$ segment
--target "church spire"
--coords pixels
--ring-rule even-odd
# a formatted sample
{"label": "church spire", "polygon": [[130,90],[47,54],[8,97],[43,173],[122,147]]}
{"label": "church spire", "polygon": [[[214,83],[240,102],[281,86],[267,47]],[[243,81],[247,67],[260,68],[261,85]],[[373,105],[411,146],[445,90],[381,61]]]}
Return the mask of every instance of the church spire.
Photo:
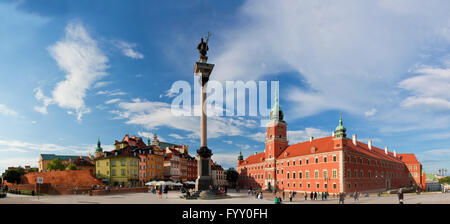
{"label": "church spire", "polygon": [[103,151],[101,145],[101,143],[98,137],[97,147],[96,148],[96,152],[102,152]]}
{"label": "church spire", "polygon": [[346,138],[346,129],[343,125],[342,114],[342,112],[340,112],[340,117],[339,124],[336,128],[336,131],[335,138]]}

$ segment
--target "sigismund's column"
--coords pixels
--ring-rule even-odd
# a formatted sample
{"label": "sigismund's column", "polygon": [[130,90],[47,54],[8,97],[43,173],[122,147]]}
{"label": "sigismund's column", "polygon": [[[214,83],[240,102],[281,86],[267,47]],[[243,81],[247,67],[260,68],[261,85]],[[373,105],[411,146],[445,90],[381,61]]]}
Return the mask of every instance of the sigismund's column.
{"label": "sigismund's column", "polygon": [[199,80],[201,92],[201,106],[202,110],[201,115],[201,146],[199,150],[197,150],[197,158],[198,176],[196,182],[195,190],[200,191],[207,190],[211,184],[213,185],[211,169],[210,163],[212,154],[211,150],[207,146],[207,121],[205,101],[206,101],[206,86],[214,66],[214,64],[207,64],[208,57],[206,56],[208,49],[208,42],[210,34],[208,32],[207,38],[205,43],[202,37],[200,43],[197,48],[199,51],[199,61],[195,63],[194,74],[199,76]]}

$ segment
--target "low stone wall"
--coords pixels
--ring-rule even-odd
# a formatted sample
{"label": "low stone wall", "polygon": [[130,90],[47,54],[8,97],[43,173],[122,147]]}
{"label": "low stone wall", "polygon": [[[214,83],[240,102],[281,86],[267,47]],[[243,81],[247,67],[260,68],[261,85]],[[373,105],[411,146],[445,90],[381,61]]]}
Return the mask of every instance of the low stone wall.
{"label": "low stone wall", "polygon": [[41,184],[39,187],[35,184],[15,184],[5,183],[8,187],[9,190],[24,191],[33,191],[37,192],[39,188],[39,190],[41,194],[48,194],[50,187],[50,185],[48,184]]}
{"label": "low stone wall", "polygon": [[136,188],[120,188],[118,189],[114,188],[107,191],[103,189],[96,190],[92,190],[92,195],[102,195],[113,194],[130,193],[139,193],[148,192],[148,188],[146,187],[140,187]]}

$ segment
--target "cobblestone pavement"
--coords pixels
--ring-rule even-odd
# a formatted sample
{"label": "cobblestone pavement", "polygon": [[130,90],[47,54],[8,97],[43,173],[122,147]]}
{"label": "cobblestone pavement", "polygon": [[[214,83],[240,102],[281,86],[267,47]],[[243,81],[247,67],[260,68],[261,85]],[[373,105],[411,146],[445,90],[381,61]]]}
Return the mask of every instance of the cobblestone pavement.
{"label": "cobblestone pavement", "polygon": [[[216,200],[186,200],[180,198],[181,193],[175,192],[169,192],[168,196],[164,195],[160,199],[157,194],[145,193],[133,193],[98,196],[76,195],[48,196],[41,196],[38,200],[37,196],[31,196],[8,194],[6,198],[0,198],[0,204],[85,204],[212,204],[274,204],[273,195],[268,195],[263,199],[257,199],[253,196],[247,196],[247,193],[228,192],[229,198]],[[412,194],[405,194],[404,203],[407,204],[450,204],[450,193],[445,194],[441,193],[424,193],[420,195]],[[352,198],[347,197],[344,204],[398,204],[398,199],[396,195],[390,195],[388,196],[380,196],[360,197],[359,201],[356,201]],[[318,200],[312,201],[308,199],[306,202],[300,194],[290,202],[288,201],[287,194],[283,204],[338,204],[338,198],[330,198],[326,201]]]}

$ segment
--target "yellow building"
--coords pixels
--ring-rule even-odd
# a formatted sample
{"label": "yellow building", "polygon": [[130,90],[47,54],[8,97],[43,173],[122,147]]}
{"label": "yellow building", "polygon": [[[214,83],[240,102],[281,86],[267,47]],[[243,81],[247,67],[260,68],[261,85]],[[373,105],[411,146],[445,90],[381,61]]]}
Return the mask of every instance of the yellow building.
{"label": "yellow building", "polygon": [[115,186],[115,185],[130,186],[128,185],[137,186],[139,179],[139,160],[137,151],[129,146],[124,147],[126,148],[119,148],[114,150],[110,152],[103,152],[103,156],[96,158],[96,176],[103,181]]}

